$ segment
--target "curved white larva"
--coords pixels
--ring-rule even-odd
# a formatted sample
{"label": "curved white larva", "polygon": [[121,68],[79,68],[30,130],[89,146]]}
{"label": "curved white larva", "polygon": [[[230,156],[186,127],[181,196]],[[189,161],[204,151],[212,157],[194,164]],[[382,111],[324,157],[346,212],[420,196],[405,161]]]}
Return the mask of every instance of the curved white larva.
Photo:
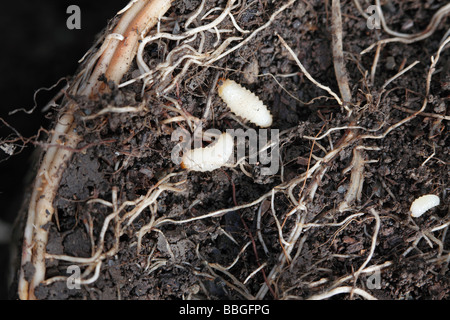
{"label": "curved white larva", "polygon": [[182,168],[194,171],[199,171],[203,172],[208,171],[212,171],[221,167],[227,163],[233,153],[234,145],[234,140],[232,136],[226,132],[219,136],[216,142],[204,148],[198,148],[186,151],[183,155],[181,164]]}
{"label": "curved white larva", "polygon": [[272,116],[267,108],[259,98],[254,94],[234,81],[229,79],[225,80],[220,80],[218,90],[219,95],[224,101],[233,113],[261,127],[268,127],[272,125]]}
{"label": "curved white larva", "polygon": [[430,194],[429,195],[425,195],[420,197],[413,201],[413,202],[410,208],[411,216],[414,217],[419,217],[424,213],[430,209],[440,204],[440,200],[438,196]]}

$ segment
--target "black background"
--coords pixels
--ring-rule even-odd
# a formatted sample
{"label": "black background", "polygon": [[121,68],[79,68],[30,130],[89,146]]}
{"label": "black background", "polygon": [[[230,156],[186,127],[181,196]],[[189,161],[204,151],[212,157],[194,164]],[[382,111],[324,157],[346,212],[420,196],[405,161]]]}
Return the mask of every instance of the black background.
{"label": "black background", "polygon": [[[0,115],[24,137],[30,137],[36,134],[40,127],[48,128],[49,122],[41,111],[42,107],[57,93],[56,89],[50,92],[40,91],[36,99],[38,106],[30,116],[22,111],[9,116],[10,111],[20,108],[31,109],[34,105],[33,96],[35,91],[42,87],[50,87],[63,77],[74,75],[78,65],[78,61],[93,44],[97,34],[101,32],[110,18],[127,4],[129,0],[111,0],[107,1],[77,0],[68,1],[62,0],[10,0],[2,2],[0,10],[0,72],[0,90],[1,94]],[[0,163],[0,220],[12,223],[21,204],[24,186],[24,178],[31,164],[30,157],[34,147],[30,145],[20,153]],[[0,299],[8,298],[6,275],[6,267],[8,263],[8,245],[0,245]],[[65,24],[70,15],[66,12],[68,5],[78,5],[81,10],[81,29],[69,30]],[[0,122],[0,140],[13,132]],[[0,149],[0,160],[5,159],[5,154]]]}

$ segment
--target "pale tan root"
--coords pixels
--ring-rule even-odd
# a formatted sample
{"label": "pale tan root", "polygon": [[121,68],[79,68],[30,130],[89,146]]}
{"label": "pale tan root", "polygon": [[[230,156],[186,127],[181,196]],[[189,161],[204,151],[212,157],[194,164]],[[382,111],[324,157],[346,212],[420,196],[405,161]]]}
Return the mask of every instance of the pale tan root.
{"label": "pale tan root", "polygon": [[342,20],[341,9],[341,5],[339,0],[332,0],[332,9],[331,13],[332,19],[332,49],[335,73],[336,74],[336,78],[344,105],[344,108],[351,114],[350,109],[348,105],[352,103],[352,96],[349,84],[348,76],[345,65],[345,60],[343,52]]}
{"label": "pale tan root", "polygon": [[[48,227],[47,223],[51,221],[54,212],[53,203],[62,175],[72,155],[75,148],[82,138],[74,132],[73,115],[76,105],[69,103],[65,108],[54,130],[51,140],[51,146],[45,154],[37,175],[30,202],[24,235],[21,265],[19,277],[18,292],[20,299],[35,299],[34,290],[45,278],[45,255],[48,236]],[[147,30],[156,24],[157,20],[170,6],[170,0],[143,0],[137,2],[125,12],[115,29],[114,33],[123,34],[124,40],[113,39],[107,38],[108,44],[95,68],[87,85],[81,87],[76,81],[70,90],[72,94],[84,95],[92,97],[97,91],[103,88],[97,78],[105,72],[114,81],[119,81],[128,68],[130,61],[134,56],[136,52],[138,37],[134,30]],[[34,273],[30,282],[26,279],[24,268],[30,263],[34,268]],[[53,147],[57,143],[65,148]],[[89,72],[91,70],[85,70],[80,73]]]}

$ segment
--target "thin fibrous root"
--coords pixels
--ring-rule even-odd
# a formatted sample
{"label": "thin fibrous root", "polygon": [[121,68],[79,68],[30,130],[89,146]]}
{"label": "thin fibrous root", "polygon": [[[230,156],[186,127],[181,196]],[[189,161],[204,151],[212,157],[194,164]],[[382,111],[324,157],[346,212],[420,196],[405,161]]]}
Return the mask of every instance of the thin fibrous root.
{"label": "thin fibrous root", "polygon": [[450,12],[450,4],[447,4],[440,8],[433,16],[430,22],[423,32],[418,33],[409,35],[396,33],[390,30],[385,23],[381,8],[379,5],[379,0],[377,0],[378,10],[377,8],[384,30],[392,35],[396,35],[395,37],[381,40],[371,45],[360,53],[364,54],[370,51],[376,46],[383,44],[394,42],[399,42],[409,44],[426,39],[434,33],[437,27],[444,17],[446,17]]}
{"label": "thin fibrous root", "polygon": [[[223,10],[214,20],[207,24],[190,29],[186,27],[192,23],[194,18],[198,16],[201,10],[196,10],[187,21],[184,32],[176,35],[170,33],[158,32],[142,39],[137,52],[137,62],[141,75],[125,82],[120,84],[119,88],[128,85],[138,80],[142,79],[144,83],[142,91],[147,87],[156,83],[157,87],[155,89],[157,95],[167,95],[180,81],[193,64],[203,67],[210,67],[215,62],[230,54],[247,43],[257,34],[269,26],[275,19],[278,15],[295,2],[295,0],[290,0],[275,11],[266,23],[250,33],[250,30],[242,30],[237,24],[236,20],[232,14],[232,10],[236,7],[235,0],[229,0],[224,9],[218,8],[213,8],[213,10]],[[164,61],[151,70],[144,60],[144,49],[148,44],[161,39],[166,39],[170,41],[177,41],[177,46],[166,57]],[[233,26],[242,34],[251,33],[245,38],[233,36],[227,38],[222,41],[221,33],[230,31],[232,30],[222,30],[218,27],[226,17],[230,17]],[[203,48],[205,40],[204,32],[207,31],[217,33],[217,40],[212,51],[208,52],[203,52]],[[198,49],[195,49],[189,44],[196,38],[199,33],[201,35],[201,39]],[[182,69],[176,76],[172,76],[173,72],[183,63],[185,64]],[[228,49],[229,45],[235,41],[239,41],[238,44]],[[204,2],[202,2],[199,9],[204,6]]]}
{"label": "thin fibrous root", "polygon": [[337,94],[332,91],[329,87],[323,85],[316,81],[304,67],[300,61],[297,56],[282,37],[278,34],[277,35],[284,46],[286,48],[301,70],[310,81],[320,88],[326,91],[335,98],[339,105],[343,105],[342,101]]}
{"label": "thin fibrous root", "polygon": [[435,70],[436,70],[436,66],[440,58],[440,54],[447,44],[450,43],[450,35],[439,47],[435,56],[431,56],[431,63],[429,69],[427,73],[424,100],[420,109],[416,111],[410,116],[403,119],[391,126],[386,129],[382,134],[376,135],[361,135],[359,139],[382,139],[393,130],[410,121],[420,114],[424,111],[428,103],[429,94],[430,94],[431,79]]}
{"label": "thin fibrous root", "polygon": [[367,292],[359,288],[355,288],[350,286],[344,286],[342,287],[338,287],[326,292],[309,297],[308,300],[322,300],[327,299],[336,295],[346,293],[355,294],[359,295],[368,300],[377,300],[376,298]]}
{"label": "thin fibrous root", "polygon": [[130,106],[119,107],[109,106],[103,109],[97,113],[92,115],[82,117],[82,120],[86,121],[87,120],[91,120],[108,113],[137,113],[145,111],[147,111],[145,104],[140,104],[140,105],[136,107]]}
{"label": "thin fibrous root", "polygon": [[[92,199],[88,203],[98,203],[114,208],[113,212],[108,215],[103,222],[102,228],[98,237],[98,242],[91,256],[87,258],[66,255],[50,254],[45,255],[46,259],[60,260],[90,266],[86,270],[83,279],[89,274],[89,270],[95,268],[97,276],[85,281],[85,284],[93,282],[98,277],[98,273],[97,269],[103,260],[116,254],[119,250],[119,239],[126,231],[130,224],[129,221],[137,216],[146,208],[155,205],[160,194],[167,190],[180,192],[180,190],[173,187],[183,183],[184,181],[172,183],[166,181],[177,174],[169,174],[158,182],[153,188],[149,189],[146,196],[143,196],[134,201],[125,201],[119,206],[117,203],[117,188],[113,188],[113,199],[112,203],[101,199]],[[113,247],[107,251],[104,251],[105,247],[105,237],[106,233],[110,228],[111,221],[114,221],[113,232],[114,230],[115,243]],[[43,282],[47,284],[60,280],[64,280],[66,277],[55,277]],[[120,215],[128,206],[133,206],[133,209]],[[150,220],[154,221],[154,217]]]}

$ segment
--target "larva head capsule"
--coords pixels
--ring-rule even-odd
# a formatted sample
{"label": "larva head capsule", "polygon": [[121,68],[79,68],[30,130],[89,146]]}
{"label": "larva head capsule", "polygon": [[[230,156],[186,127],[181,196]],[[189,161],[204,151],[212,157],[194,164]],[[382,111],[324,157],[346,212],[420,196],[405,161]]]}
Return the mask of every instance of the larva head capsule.
{"label": "larva head capsule", "polygon": [[217,83],[217,87],[219,88],[223,85],[226,80],[226,78],[222,77],[218,79]]}
{"label": "larva head capsule", "polygon": [[228,79],[221,77],[223,78],[219,78],[217,82],[217,86],[219,95],[220,96],[222,97],[224,88],[225,88],[230,80],[226,80]]}

